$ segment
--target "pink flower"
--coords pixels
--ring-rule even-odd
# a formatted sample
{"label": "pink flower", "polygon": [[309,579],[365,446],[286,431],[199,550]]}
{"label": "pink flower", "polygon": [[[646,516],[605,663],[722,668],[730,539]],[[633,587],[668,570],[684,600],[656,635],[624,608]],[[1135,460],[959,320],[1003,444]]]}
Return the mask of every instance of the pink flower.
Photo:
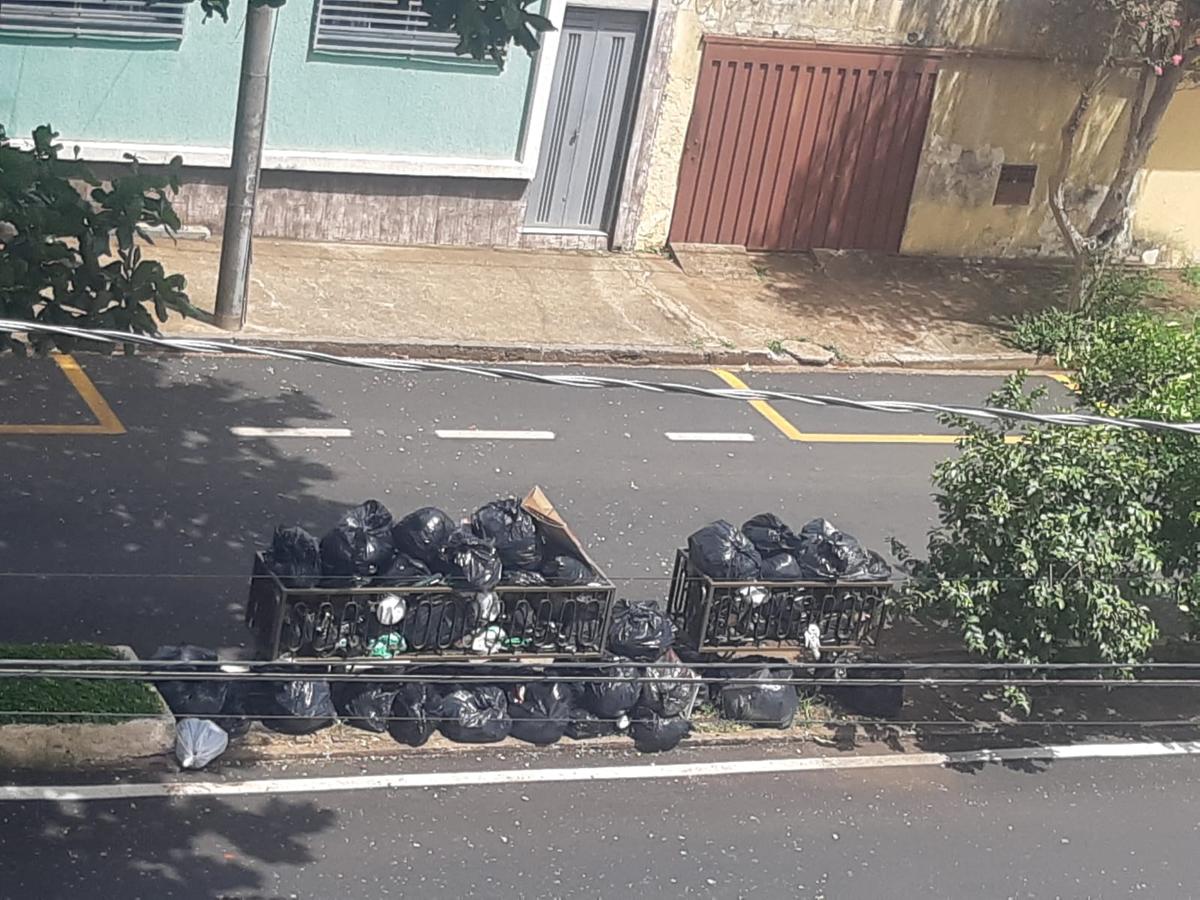
{"label": "pink flower", "polygon": [[1173,29],[1179,29],[1182,25],[1181,21],[1177,19],[1173,19],[1170,24]]}
{"label": "pink flower", "polygon": [[1161,76],[1164,74],[1164,70],[1163,66],[1159,65],[1154,65],[1154,71],[1156,75]]}
{"label": "pink flower", "polygon": [[1174,65],[1178,67],[1182,64],[1184,58],[1182,54],[1176,54],[1171,57],[1171,61]]}

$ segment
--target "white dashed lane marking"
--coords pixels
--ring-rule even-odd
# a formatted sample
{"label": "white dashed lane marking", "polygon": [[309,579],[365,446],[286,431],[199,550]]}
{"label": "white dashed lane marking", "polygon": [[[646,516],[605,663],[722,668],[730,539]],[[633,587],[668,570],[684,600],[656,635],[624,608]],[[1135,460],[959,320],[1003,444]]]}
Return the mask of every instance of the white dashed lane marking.
{"label": "white dashed lane marking", "polygon": [[268,427],[234,426],[229,429],[234,436],[246,438],[272,438],[287,437],[310,438],[345,438],[352,437],[353,432],[349,429],[341,428],[300,427]]}
{"label": "white dashed lane marking", "polygon": [[554,440],[556,436],[553,431],[497,430],[464,429],[466,430],[435,430],[436,436],[441,439],[464,440]]}
{"label": "white dashed lane marking", "polygon": [[747,433],[697,432],[667,432],[665,435],[668,440],[675,442],[705,442],[728,443],[746,443],[755,441],[754,435]]}

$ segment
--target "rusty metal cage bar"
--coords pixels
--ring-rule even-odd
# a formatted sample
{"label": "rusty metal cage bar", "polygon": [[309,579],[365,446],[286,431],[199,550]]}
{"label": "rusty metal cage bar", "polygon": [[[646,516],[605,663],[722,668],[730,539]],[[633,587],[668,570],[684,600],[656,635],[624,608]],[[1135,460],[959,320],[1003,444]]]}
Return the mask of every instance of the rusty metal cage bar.
{"label": "rusty metal cage bar", "polygon": [[[886,623],[893,581],[832,582],[828,581],[730,581],[713,579],[696,570],[683,548],[676,551],[667,608],[681,643],[696,651],[735,652],[766,649],[804,649],[807,626],[814,623],[819,627],[822,653],[831,658],[854,655],[876,647]],[[753,591],[766,592],[766,597],[756,604],[748,594]]]}

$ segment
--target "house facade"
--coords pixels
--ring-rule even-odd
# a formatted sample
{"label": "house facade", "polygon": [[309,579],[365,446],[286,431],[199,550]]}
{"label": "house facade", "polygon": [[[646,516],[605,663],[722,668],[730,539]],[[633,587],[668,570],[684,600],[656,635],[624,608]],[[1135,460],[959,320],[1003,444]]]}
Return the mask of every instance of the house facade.
{"label": "house facade", "polygon": [[[1048,256],[1064,250],[1047,203],[1049,173],[1059,157],[1060,135],[1095,53],[1096,23],[1087,19],[1088,4],[1010,0],[683,0],[670,15],[671,52],[664,94],[646,156],[647,180],[635,244],[647,248],[681,241],[745,245],[759,249],[796,250],[823,247],[962,257]],[[1157,250],[1162,260],[1182,262],[1200,255],[1200,88],[1177,95],[1141,180],[1131,238],[1135,251]],[[1118,162],[1132,80],[1116,77],[1096,105],[1082,135],[1068,202],[1080,211],[1100,203],[1104,182]]]}
{"label": "house facade", "polygon": [[[457,37],[432,31],[420,0],[289,0],[278,12],[256,233],[267,236],[390,243],[600,248],[624,243],[611,237],[624,226],[618,199],[629,154],[652,2],[643,0],[547,0],[545,11],[557,26],[534,58],[514,47],[505,66],[459,58],[453,52]],[[177,206],[186,222],[220,230],[241,55],[241,24],[204,19],[198,3],[161,0],[149,6],[138,0],[6,0],[0,7],[0,122],[15,139],[48,121],[87,160],[102,163],[133,154],[147,163],[165,163],[178,153],[186,165],[186,184]]]}
{"label": "house facade", "polygon": [[[1062,251],[1045,199],[1047,178],[1094,36],[1074,4],[1027,0],[545,0],[543,11],[557,26],[533,58],[514,48],[505,67],[455,57],[455,37],[432,31],[420,0],[288,0],[278,14],[257,233],[275,237],[391,243],[657,250],[673,242],[718,243],[784,251],[823,247],[951,256],[1039,256]],[[162,0],[148,7],[139,0],[5,0],[0,5],[0,121],[14,138],[47,121],[99,166],[130,153],[151,164],[183,156],[187,180],[178,205],[186,222],[220,230],[240,58],[240,23],[203,22],[199,4]],[[1200,89],[1177,97],[1141,182],[1132,237],[1137,250],[1158,249],[1170,261],[1200,257],[1200,120]],[[1080,208],[1099,202],[1101,186],[1117,159],[1129,85],[1117,79],[1089,120],[1069,200]]]}

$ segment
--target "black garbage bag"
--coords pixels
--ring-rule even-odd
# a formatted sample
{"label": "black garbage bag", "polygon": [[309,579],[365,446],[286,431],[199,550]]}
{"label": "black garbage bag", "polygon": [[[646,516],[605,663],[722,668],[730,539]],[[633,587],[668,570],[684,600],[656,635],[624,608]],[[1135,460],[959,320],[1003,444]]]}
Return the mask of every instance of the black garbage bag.
{"label": "black garbage bag", "polygon": [[571,721],[571,712],[566,689],[561,683],[534,683],[518,687],[514,692],[515,698],[509,699],[508,710],[512,721],[510,734],[515,738],[533,744],[543,746],[553,744],[563,737]]}
{"label": "black garbage bag", "polygon": [[566,735],[576,740],[583,740],[613,735],[629,726],[628,716],[623,715],[615,719],[601,717],[580,706],[574,706],[571,710],[571,717],[566,730]]}
{"label": "black garbage bag", "polygon": [[631,715],[630,733],[639,752],[665,752],[673,749],[690,733],[691,725],[689,720],[680,716],[674,717],[663,717],[649,709],[638,706]]}
{"label": "black garbage bag", "polygon": [[850,677],[830,690],[834,698],[851,712],[865,717],[885,719],[895,719],[900,716],[904,701],[904,684],[855,684],[855,680],[885,680],[903,677],[903,672],[892,669],[863,668],[853,670]]}
{"label": "black garbage bag", "polygon": [[406,601],[406,610],[402,623],[402,631],[405,642],[409,650],[449,649],[460,644],[468,634],[475,632],[480,624],[478,605],[470,597],[430,594]]}
{"label": "black garbage bag", "polygon": [[512,721],[508,713],[506,697],[502,689],[491,685],[473,685],[457,688],[442,696],[437,707],[438,726],[443,735],[453,741],[463,743],[493,743],[504,739],[510,733]]}
{"label": "black garbage bag", "polygon": [[695,671],[681,664],[673,653],[669,653],[661,660],[666,665],[646,667],[638,706],[652,711],[661,716],[672,717],[686,714],[697,698],[700,680]]}
{"label": "black garbage bag", "polygon": [[[183,680],[179,681],[159,681],[155,684],[175,716],[182,717],[209,719],[219,714],[226,702],[230,682],[226,680]],[[191,661],[214,662],[218,660],[217,654],[210,649],[188,644],[160,646],[151,657],[151,661]],[[185,667],[183,671],[198,671],[197,667]]]}
{"label": "black garbage bag", "polygon": [[588,585],[595,579],[595,574],[590,567],[575,557],[566,555],[557,555],[544,560],[541,571],[547,582],[553,585]]}
{"label": "black garbage bag", "polygon": [[440,557],[440,551],[450,533],[454,530],[454,523],[450,516],[440,509],[433,507],[423,507],[407,515],[394,524],[392,528],[393,541],[397,550],[432,567],[438,564]]}
{"label": "black garbage bag", "polygon": [[796,545],[797,537],[790,527],[778,517],[770,513],[761,513],[744,523],[741,530],[758,551],[763,558],[788,551]]}
{"label": "black garbage bag", "polygon": [[281,579],[284,585],[291,588],[311,588],[317,586],[322,572],[319,541],[302,527],[276,526],[271,546],[264,555],[270,570]]}
{"label": "black garbage bag", "polygon": [[725,685],[720,688],[719,707],[722,718],[759,727],[787,728],[791,726],[798,709],[798,695],[789,670],[783,669],[774,670],[766,667],[756,670],[729,670],[728,676],[743,680],[752,679],[758,683]]}
{"label": "black garbage bag", "polygon": [[520,586],[543,586],[547,584],[547,580],[540,573],[516,569],[510,569],[506,568],[502,570],[501,584],[505,585]]}
{"label": "black garbage bag", "polygon": [[[804,578],[851,580],[864,580],[869,578],[873,563],[871,553],[853,536],[840,531],[825,519],[814,519],[802,527],[796,554]],[[886,566],[880,557],[879,562]]]}
{"label": "black garbage bag", "polygon": [[674,628],[669,618],[651,601],[630,602],[622,599],[616,604],[610,626],[608,647],[612,653],[618,656],[639,661],[655,661],[672,646],[674,639]]}
{"label": "black garbage bag", "polygon": [[390,540],[393,523],[393,518],[390,512],[379,500],[369,499],[345,512],[338,524],[347,524],[379,536],[386,535]]}
{"label": "black garbage bag", "polygon": [[467,528],[459,528],[450,533],[441,550],[442,568],[451,579],[465,582],[470,589],[476,592],[488,592],[499,583],[502,573],[502,564],[495,547],[490,539],[479,537]]}
{"label": "black garbage bag", "polygon": [[892,567],[880,554],[872,550],[867,550],[868,558],[865,566],[858,570],[851,570],[842,579],[849,581],[886,581],[892,576]]}
{"label": "black garbage bag", "polygon": [[387,730],[393,704],[397,691],[397,685],[393,683],[382,683],[346,681],[334,682],[332,693],[335,707],[340,716],[350,725],[375,733],[382,733]]}
{"label": "black garbage bag", "polygon": [[763,559],[760,572],[760,578],[764,581],[795,581],[802,580],[803,576],[802,569],[792,552],[781,552]]}
{"label": "black garbage bag", "polygon": [[225,731],[231,740],[242,737],[249,731],[253,717],[250,698],[253,686],[249,683],[240,681],[230,681],[227,688],[226,698],[219,715],[211,719]]}
{"label": "black garbage bag", "polygon": [[803,579],[824,580],[835,580],[841,576],[840,568],[837,560],[829,551],[828,542],[821,538],[808,538],[801,543],[795,552],[795,556]]}
{"label": "black garbage bag", "polygon": [[409,586],[426,582],[431,576],[430,570],[423,562],[404,553],[397,553],[372,581],[373,586],[392,587]]}
{"label": "black garbage bag", "polygon": [[725,520],[718,520],[692,534],[688,539],[689,557],[694,566],[705,575],[717,580],[753,581],[758,579],[762,560],[759,552],[742,532]]}
{"label": "black garbage bag", "polygon": [[534,520],[514,497],[490,502],[479,508],[472,516],[472,529],[478,537],[489,538],[493,543],[504,567],[533,570],[538,568],[542,558],[542,541]]}
{"label": "black garbage bag", "polygon": [[627,713],[637,704],[641,690],[639,669],[630,665],[615,665],[586,670],[589,676],[611,680],[584,682],[580,702],[584,708],[595,715],[606,719],[615,720]]}
{"label": "black garbage bag", "polygon": [[320,549],[323,572],[326,577],[363,579],[376,576],[389,567],[395,552],[391,531],[393,525],[391,514],[379,501],[369,500],[347,511],[337,525],[321,539]]}
{"label": "black garbage bag", "polygon": [[295,735],[311,734],[335,724],[337,715],[328,681],[286,681],[276,683],[270,686],[263,697],[258,714],[262,719],[264,727],[279,733]]}
{"label": "black garbage bag", "polygon": [[436,729],[436,723],[433,716],[436,712],[440,698],[435,687],[425,683],[406,683],[399,686],[394,698],[391,711],[391,718],[386,729],[395,740],[413,747],[423,746]]}

